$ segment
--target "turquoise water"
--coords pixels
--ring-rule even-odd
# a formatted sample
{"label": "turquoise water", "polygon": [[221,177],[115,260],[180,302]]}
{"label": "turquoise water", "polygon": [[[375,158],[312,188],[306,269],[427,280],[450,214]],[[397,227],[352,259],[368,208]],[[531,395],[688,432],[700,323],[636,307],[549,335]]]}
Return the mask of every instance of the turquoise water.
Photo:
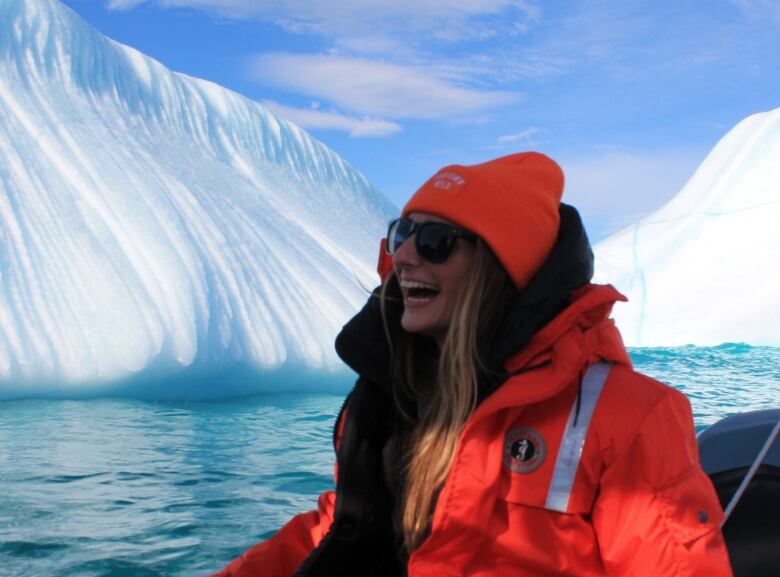
{"label": "turquoise water", "polygon": [[[160,403],[113,399],[8,401],[0,403],[0,577],[169,577],[203,575],[218,568],[256,542],[270,535],[294,513],[313,508],[318,493],[332,486],[333,458],[330,427],[343,399],[339,395],[287,394],[208,403]],[[699,430],[723,416],[747,410],[780,406],[780,349],[726,345],[712,348],[636,349],[630,351],[638,369],[684,391],[690,397]]]}

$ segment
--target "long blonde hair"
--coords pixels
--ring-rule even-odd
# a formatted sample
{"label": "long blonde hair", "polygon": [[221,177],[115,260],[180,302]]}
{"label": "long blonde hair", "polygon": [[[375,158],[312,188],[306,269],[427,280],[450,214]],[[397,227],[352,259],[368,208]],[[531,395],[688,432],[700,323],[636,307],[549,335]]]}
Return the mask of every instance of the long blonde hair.
{"label": "long blonde hair", "polygon": [[[398,511],[404,534],[404,540],[408,553],[414,551],[425,538],[434,501],[449,472],[454,457],[459,436],[466,421],[476,407],[480,369],[485,369],[483,356],[510,295],[514,293],[514,286],[495,256],[481,239],[477,239],[473,267],[458,296],[454,314],[439,352],[436,371],[431,383],[419,382],[423,359],[415,358],[414,335],[403,334],[393,352],[395,371],[395,387],[405,388],[415,398],[427,400],[427,408],[419,418],[408,440],[402,506]],[[382,292],[383,304],[386,297],[387,282]]]}

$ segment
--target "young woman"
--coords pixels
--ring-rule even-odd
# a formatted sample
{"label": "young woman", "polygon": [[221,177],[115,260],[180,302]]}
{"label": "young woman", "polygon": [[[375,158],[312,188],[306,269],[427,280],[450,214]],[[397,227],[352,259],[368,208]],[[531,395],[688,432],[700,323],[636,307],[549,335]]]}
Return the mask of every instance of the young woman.
{"label": "young woman", "polygon": [[320,496],[318,510],[295,517],[272,538],[257,545],[223,569],[220,576],[507,577],[726,577],[732,574],[719,527],[722,513],[712,486],[700,467],[689,404],[682,393],[635,372],[609,313],[615,301],[626,300],[610,286],[591,285],[593,255],[576,210],[560,203],[564,176],[555,161],[534,152],[512,155],[474,166],[448,166],[419,188],[389,229],[386,245],[393,269],[363,309],[345,327],[335,343],[341,358],[360,375],[336,424],[337,488]]}

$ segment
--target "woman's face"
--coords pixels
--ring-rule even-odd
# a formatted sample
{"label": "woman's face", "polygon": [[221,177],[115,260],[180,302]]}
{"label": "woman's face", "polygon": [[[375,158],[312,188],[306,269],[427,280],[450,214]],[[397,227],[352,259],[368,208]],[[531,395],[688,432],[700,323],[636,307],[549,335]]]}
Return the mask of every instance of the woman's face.
{"label": "woman's face", "polygon": [[[423,260],[417,253],[415,246],[415,235],[411,235],[393,254],[393,267],[400,284],[404,305],[404,311],[400,321],[404,330],[433,338],[441,345],[454,314],[458,296],[472,267],[475,249],[473,244],[461,238],[457,239],[449,257],[443,263],[433,263]],[[407,217],[414,222],[434,221],[454,224],[444,219],[428,213],[414,212]]]}

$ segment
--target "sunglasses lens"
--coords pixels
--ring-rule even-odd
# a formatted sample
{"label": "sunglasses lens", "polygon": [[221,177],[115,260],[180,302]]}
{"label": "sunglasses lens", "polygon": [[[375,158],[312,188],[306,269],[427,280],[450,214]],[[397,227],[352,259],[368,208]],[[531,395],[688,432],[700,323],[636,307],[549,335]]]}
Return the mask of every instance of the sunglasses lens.
{"label": "sunglasses lens", "polygon": [[458,235],[458,230],[446,224],[437,222],[427,222],[418,224],[404,218],[400,218],[391,222],[389,226],[386,244],[386,252],[392,256],[411,235],[415,234],[415,247],[420,257],[427,261],[435,263],[441,263],[447,260]]}
{"label": "sunglasses lens", "polygon": [[411,222],[402,218],[400,218],[390,223],[387,238],[387,252],[392,255],[410,235],[411,226]]}
{"label": "sunglasses lens", "polygon": [[431,222],[421,226],[417,233],[416,247],[419,254],[422,258],[431,262],[438,263],[444,262],[448,257],[450,253],[456,237],[456,231],[451,227],[445,224]]}

